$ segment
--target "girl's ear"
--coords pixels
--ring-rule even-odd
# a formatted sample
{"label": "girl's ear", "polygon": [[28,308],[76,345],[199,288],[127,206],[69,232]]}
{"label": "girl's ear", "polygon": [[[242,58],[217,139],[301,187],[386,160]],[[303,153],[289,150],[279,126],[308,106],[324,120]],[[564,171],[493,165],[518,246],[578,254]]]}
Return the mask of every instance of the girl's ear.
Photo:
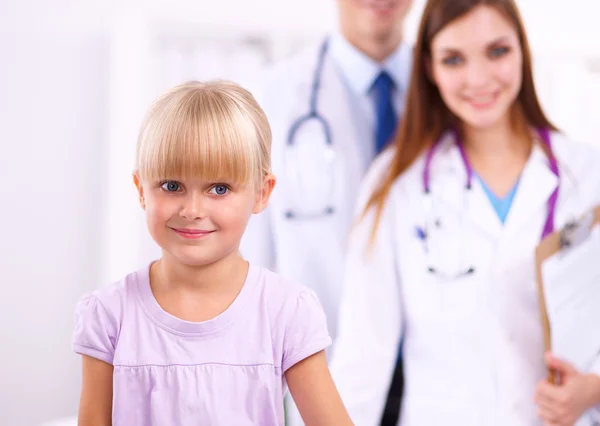
{"label": "girl's ear", "polygon": [[145,203],[142,184],[138,174],[134,172],[132,178],[133,176],[133,181],[135,185],[139,195],[139,201],[142,208],[143,209],[145,209]]}
{"label": "girl's ear", "polygon": [[261,186],[258,192],[253,211],[254,215],[260,213],[267,207],[269,199],[276,184],[276,177],[272,174],[268,173],[264,178]]}

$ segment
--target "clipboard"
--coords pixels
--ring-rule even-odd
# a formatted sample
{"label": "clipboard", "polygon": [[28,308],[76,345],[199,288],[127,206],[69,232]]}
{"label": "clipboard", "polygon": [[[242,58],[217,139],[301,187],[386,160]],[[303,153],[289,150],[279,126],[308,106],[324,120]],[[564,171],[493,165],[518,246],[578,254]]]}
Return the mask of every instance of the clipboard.
{"label": "clipboard", "polygon": [[[539,301],[542,329],[543,327],[544,347],[545,351],[550,351],[552,347],[550,325],[546,306],[546,299],[544,293],[544,286],[542,272],[542,266],[544,262],[555,254],[575,248],[589,237],[594,227],[600,223],[600,205],[597,206],[575,221],[568,222],[563,228],[547,236],[536,248],[535,254],[536,268],[536,278]],[[548,370],[548,379],[550,383],[556,384],[560,379],[554,371]]]}

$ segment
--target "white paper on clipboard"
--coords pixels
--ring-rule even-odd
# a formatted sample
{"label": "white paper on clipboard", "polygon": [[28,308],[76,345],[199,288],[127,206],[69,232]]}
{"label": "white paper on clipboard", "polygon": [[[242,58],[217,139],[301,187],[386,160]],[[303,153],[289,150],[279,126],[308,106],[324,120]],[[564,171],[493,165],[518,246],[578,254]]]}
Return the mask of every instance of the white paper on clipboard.
{"label": "white paper on clipboard", "polygon": [[[600,354],[600,226],[595,225],[588,236],[572,248],[566,248],[556,253],[541,264],[546,302],[546,309],[550,326],[550,335],[552,343],[552,351],[554,355],[569,362],[580,371],[588,372]],[[575,426],[595,426],[600,424],[592,409],[588,411],[576,422]]]}
{"label": "white paper on clipboard", "polygon": [[554,355],[568,361],[581,371],[588,371],[595,359],[600,353],[600,226],[595,226],[588,237],[575,247],[560,251],[542,263],[542,270],[547,313],[550,324],[552,351]]}

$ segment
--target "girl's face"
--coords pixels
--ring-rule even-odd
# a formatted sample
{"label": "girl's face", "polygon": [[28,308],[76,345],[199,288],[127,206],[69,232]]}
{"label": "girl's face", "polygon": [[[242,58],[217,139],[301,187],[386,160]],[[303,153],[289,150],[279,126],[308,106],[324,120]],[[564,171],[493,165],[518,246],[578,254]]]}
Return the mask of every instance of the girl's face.
{"label": "girl's face", "polygon": [[134,181],[138,189],[142,206],[146,212],[148,228],[152,237],[166,254],[184,264],[191,266],[202,266],[213,263],[238,250],[240,242],[251,215],[260,212],[265,208],[274,184],[274,178],[270,175],[266,177],[262,187],[258,190],[250,185],[237,185],[225,180],[212,182],[194,179],[159,181],[140,181],[138,176],[134,174]]}
{"label": "girl's face", "polygon": [[522,82],[522,53],[518,33],[512,24],[495,8],[482,5],[474,8],[470,12],[449,24],[436,34],[431,43],[431,62],[429,67],[433,81],[447,107],[468,126],[481,129],[491,127],[508,118],[508,113],[520,90]]}

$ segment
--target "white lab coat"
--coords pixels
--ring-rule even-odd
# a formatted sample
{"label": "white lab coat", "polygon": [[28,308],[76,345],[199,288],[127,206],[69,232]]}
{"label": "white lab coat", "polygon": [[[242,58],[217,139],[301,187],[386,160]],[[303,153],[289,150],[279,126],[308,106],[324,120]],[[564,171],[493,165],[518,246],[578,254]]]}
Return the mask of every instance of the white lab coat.
{"label": "white lab coat", "polygon": [[[309,101],[320,44],[309,48],[276,66],[264,76],[264,91],[256,97],[266,113],[272,128],[272,167],[278,181],[266,211],[252,218],[241,244],[241,252],[245,258],[275,270],[296,282],[311,287],[316,293],[327,315],[329,332],[334,339],[342,279],[344,247],[356,202],[357,190],[373,156],[364,150],[373,136],[355,126],[347,90],[328,53],[325,59],[317,108],[330,125],[336,158],[334,168],[323,167],[324,142],[318,133],[299,135],[294,144],[303,150],[296,156],[287,147],[288,133],[292,123],[309,112]],[[323,207],[330,202],[335,209],[335,214],[308,220],[290,220],[285,217],[285,211],[291,207],[306,209]],[[305,191],[300,191],[294,183],[295,166],[307,184]],[[326,188],[333,180],[333,195]]]}
{"label": "white lab coat", "polygon": [[[431,184],[445,231],[436,239],[445,258],[433,258],[432,263],[475,265],[476,274],[453,281],[439,281],[426,270],[427,265],[422,242],[416,237],[415,226],[423,220],[422,187],[423,158],[418,159],[395,183],[383,212],[377,239],[370,252],[365,252],[374,216],[372,210],[351,234],[345,273],[345,285],[340,308],[339,331],[331,366],[337,386],[355,424],[359,426],[379,425],[395,364],[399,342],[403,342],[405,385],[400,426],[454,425],[459,426],[540,426],[533,400],[537,384],[545,375],[543,360],[543,340],[535,283],[534,248],[539,243],[546,215],[548,198],[557,185],[557,179],[548,167],[545,155],[539,146],[534,149],[520,179],[519,187],[504,227],[476,178],[469,202],[464,203],[465,170],[453,138],[445,136],[433,158]],[[600,202],[600,151],[595,147],[574,142],[557,133],[552,133],[552,144],[561,172],[559,197],[555,219],[556,228]],[[390,161],[393,152],[389,149],[374,162],[360,191],[359,212]]]}

